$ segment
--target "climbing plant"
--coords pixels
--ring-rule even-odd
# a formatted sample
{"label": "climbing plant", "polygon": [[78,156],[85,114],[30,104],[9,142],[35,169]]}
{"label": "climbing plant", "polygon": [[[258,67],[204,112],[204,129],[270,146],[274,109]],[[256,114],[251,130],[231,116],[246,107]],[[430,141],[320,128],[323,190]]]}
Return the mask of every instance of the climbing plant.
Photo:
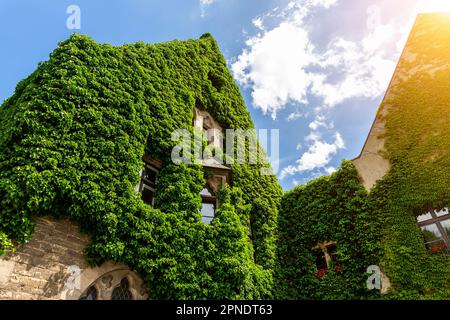
{"label": "climbing plant", "polygon": [[[316,179],[305,185],[301,185],[286,193],[283,197],[279,218],[278,264],[275,275],[276,283],[276,297],[283,299],[356,299],[372,297],[377,297],[377,293],[367,289],[367,267],[378,262],[378,248],[379,238],[377,234],[377,216],[373,215],[366,190],[360,183],[356,170],[352,163],[344,160],[340,169],[334,174]],[[335,242],[337,253],[334,261],[330,263],[325,274],[318,275],[314,248],[319,242]]]}
{"label": "climbing plant", "polygon": [[[106,44],[100,45],[86,36],[74,35],[59,45],[46,62],[41,63],[35,72],[17,85],[14,95],[4,102],[0,110],[0,254],[13,244],[30,241],[35,225],[33,216],[68,217],[80,225],[82,231],[90,235],[91,243],[85,250],[91,264],[99,264],[106,260],[120,261],[137,271],[146,281],[152,298],[166,299],[247,298],[267,298],[271,296],[272,276],[275,257],[275,229],[281,190],[274,176],[259,175],[262,165],[233,164],[234,184],[221,190],[222,204],[211,226],[202,223],[199,211],[201,200],[199,193],[205,185],[205,172],[200,165],[172,164],[170,156],[175,142],[171,140],[172,131],[183,128],[192,131],[193,107],[208,111],[226,129],[251,129],[253,125],[237,86],[234,82],[214,39],[207,33],[198,40],[176,41],[153,45],[138,43],[116,47]],[[164,163],[158,179],[155,208],[145,205],[136,191],[144,153]],[[249,237],[250,215],[254,217],[254,242]]]}
{"label": "climbing plant", "polygon": [[[377,116],[385,126],[383,135],[378,137],[386,142],[384,155],[390,162],[390,169],[386,176],[379,180],[367,196],[364,192],[355,170],[349,162],[345,162],[338,172],[328,177],[320,178],[285,194],[282,201],[279,222],[278,266],[276,277],[280,281],[275,294],[283,298],[340,298],[429,299],[450,299],[450,254],[440,252],[430,252],[426,250],[423,237],[417,223],[418,216],[430,211],[450,207],[450,106],[450,70],[447,65],[450,60],[449,21],[447,15],[419,15],[386,96],[379,109]],[[311,249],[319,241],[336,240],[337,257],[342,260],[343,272],[332,272],[321,278],[314,275],[316,269]],[[365,268],[372,264],[378,265],[390,281],[390,286],[384,288],[388,293],[381,296],[364,289],[366,279]]]}
{"label": "climbing plant", "polygon": [[[450,256],[446,254],[436,254],[428,252],[416,220],[417,216],[432,210],[439,210],[445,207],[450,207],[450,156],[449,95],[450,72],[448,68],[442,68],[450,59],[450,43],[448,39],[449,21],[444,16],[434,15],[422,15],[418,19],[407,45],[407,53],[412,51],[414,59],[402,58],[397,68],[397,77],[403,80],[394,82],[380,108],[380,115],[385,122],[386,129],[383,137],[386,142],[386,157],[391,161],[391,169],[388,175],[376,186],[371,195],[383,220],[382,239],[381,243],[383,255],[380,261],[392,283],[392,287],[387,298],[398,299],[450,299]],[[432,46],[424,45],[431,42]]]}

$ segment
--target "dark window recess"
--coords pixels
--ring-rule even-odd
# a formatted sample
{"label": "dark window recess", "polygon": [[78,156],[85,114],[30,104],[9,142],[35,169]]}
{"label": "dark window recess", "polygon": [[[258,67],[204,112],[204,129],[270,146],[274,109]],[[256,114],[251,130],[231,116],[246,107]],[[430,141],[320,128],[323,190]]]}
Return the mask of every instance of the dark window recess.
{"label": "dark window recess", "polygon": [[450,216],[448,208],[444,208],[440,210],[432,210],[428,212],[417,217],[417,221],[418,225],[421,230],[425,245],[428,251],[438,254],[441,253],[450,253]]}
{"label": "dark window recess", "polygon": [[202,216],[202,221],[207,224],[211,223],[215,215],[216,206],[217,204],[217,200],[215,196],[206,188],[201,191],[202,202],[202,206],[200,210],[200,212]]}
{"label": "dark window recess", "polygon": [[322,251],[316,251],[316,267],[318,270],[321,269],[328,269],[327,262],[326,263],[325,253]]}
{"label": "dark window recess", "polygon": [[218,91],[220,91],[222,88],[224,84],[224,80],[221,78],[217,76],[211,72],[208,73],[208,78],[210,81],[213,87]]}
{"label": "dark window recess", "polygon": [[142,200],[147,204],[153,206],[155,197],[157,177],[158,175],[158,170],[147,163],[141,175],[141,181],[139,190],[142,195]]}
{"label": "dark window recess", "polygon": [[120,284],[115,288],[114,289],[111,296],[111,300],[133,300],[132,295],[129,289],[129,283],[127,278],[123,278]]}
{"label": "dark window recess", "polygon": [[142,191],[142,199],[146,204],[153,205],[154,203],[154,192],[153,190],[148,188],[144,186],[143,190]]}
{"label": "dark window recess", "polygon": [[81,299],[78,300],[97,300],[97,289],[93,286],[90,286],[86,292],[86,294],[79,298]]}

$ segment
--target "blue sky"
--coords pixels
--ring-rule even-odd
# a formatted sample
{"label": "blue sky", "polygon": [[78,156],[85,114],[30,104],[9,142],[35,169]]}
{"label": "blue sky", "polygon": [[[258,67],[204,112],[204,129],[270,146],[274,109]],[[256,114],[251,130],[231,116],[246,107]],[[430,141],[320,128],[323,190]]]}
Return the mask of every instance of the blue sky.
{"label": "blue sky", "polygon": [[[32,72],[40,61],[47,60],[50,52],[73,32],[66,27],[67,7],[73,4],[81,8],[81,29],[76,32],[88,35],[98,42],[118,45],[140,41],[154,43],[176,39],[197,38],[208,31],[215,37],[243,94],[257,128],[280,129],[280,161],[273,164],[278,168],[277,177],[285,190],[337,169],[342,159],[354,159],[360,152],[417,11],[422,10],[425,2],[420,0],[180,0],[155,1],[151,0],[70,0],[0,0],[0,99],[8,98],[13,92],[16,84]],[[426,0],[426,7],[432,2],[439,8],[444,0]]]}

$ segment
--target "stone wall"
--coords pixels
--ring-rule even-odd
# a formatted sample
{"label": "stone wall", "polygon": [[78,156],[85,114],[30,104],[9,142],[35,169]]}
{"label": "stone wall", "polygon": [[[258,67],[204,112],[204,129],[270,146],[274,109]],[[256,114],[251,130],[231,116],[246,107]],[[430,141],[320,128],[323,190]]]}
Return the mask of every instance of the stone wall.
{"label": "stone wall", "polygon": [[126,278],[130,284],[129,289],[133,299],[138,300],[147,299],[148,295],[145,284],[139,276],[123,264],[108,261],[98,267],[91,267],[86,263],[84,249],[89,242],[89,237],[80,233],[78,226],[66,219],[58,220],[47,217],[35,217],[36,227],[31,239],[28,243],[18,246],[15,254],[9,253],[0,258],[0,299],[29,300],[54,299],[79,299],[91,287],[95,287],[98,293],[98,300],[110,299],[112,291],[119,285],[121,280]]}
{"label": "stone wall", "polygon": [[83,251],[89,240],[88,236],[82,235],[76,225],[67,220],[57,220],[45,217],[35,219],[37,223],[36,228],[31,240],[27,243],[19,246],[14,254],[10,253],[0,258],[0,299],[61,299],[61,295],[64,291],[66,282],[71,275],[69,266],[77,266],[82,270],[88,267],[86,263]]}

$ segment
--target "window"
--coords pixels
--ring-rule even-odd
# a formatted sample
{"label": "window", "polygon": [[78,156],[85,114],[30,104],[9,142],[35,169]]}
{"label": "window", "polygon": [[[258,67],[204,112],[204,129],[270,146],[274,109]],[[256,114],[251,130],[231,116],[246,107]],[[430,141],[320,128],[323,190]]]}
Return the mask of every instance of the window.
{"label": "window", "polygon": [[208,116],[203,119],[203,130],[205,139],[208,141],[208,145],[214,145],[215,137],[215,131],[216,130],[212,129],[212,122],[211,120]]}
{"label": "window", "polygon": [[80,297],[79,301],[80,300],[97,300],[98,292],[97,294],[97,290],[94,286],[90,286],[92,287],[89,287],[84,296]]}
{"label": "window", "polygon": [[216,197],[206,188],[204,188],[200,193],[200,194],[202,198],[202,206],[200,211],[202,215],[202,221],[207,224],[211,223],[214,217],[217,203]]}
{"label": "window", "polygon": [[123,278],[120,283],[113,291],[111,296],[111,300],[133,300],[132,295],[129,289],[129,283],[127,278]]}
{"label": "window", "polygon": [[315,255],[315,261],[317,270],[316,275],[317,277],[322,278],[328,272],[330,267],[334,267],[336,272],[341,272],[342,268],[341,263],[338,261],[337,256],[336,244],[333,242],[327,242],[323,243],[320,243],[313,248]]}
{"label": "window", "polygon": [[430,251],[434,253],[448,253],[450,245],[450,216],[448,208],[444,208],[440,210],[433,210],[429,212],[423,214],[417,217],[417,222],[422,232],[423,238],[425,243],[425,247]]}
{"label": "window", "polygon": [[[149,298],[147,288],[145,282],[136,274],[123,265],[110,262],[108,262],[94,270],[90,270],[92,274],[98,276],[94,281],[90,283],[79,297],[80,300],[144,300]],[[77,290],[73,292],[76,295]],[[110,270],[105,273],[106,270]]]}
{"label": "window", "polygon": [[141,181],[139,191],[142,195],[142,200],[147,204],[153,206],[155,197],[157,177],[159,171],[154,167],[147,163],[146,163],[144,169],[141,174]]}

